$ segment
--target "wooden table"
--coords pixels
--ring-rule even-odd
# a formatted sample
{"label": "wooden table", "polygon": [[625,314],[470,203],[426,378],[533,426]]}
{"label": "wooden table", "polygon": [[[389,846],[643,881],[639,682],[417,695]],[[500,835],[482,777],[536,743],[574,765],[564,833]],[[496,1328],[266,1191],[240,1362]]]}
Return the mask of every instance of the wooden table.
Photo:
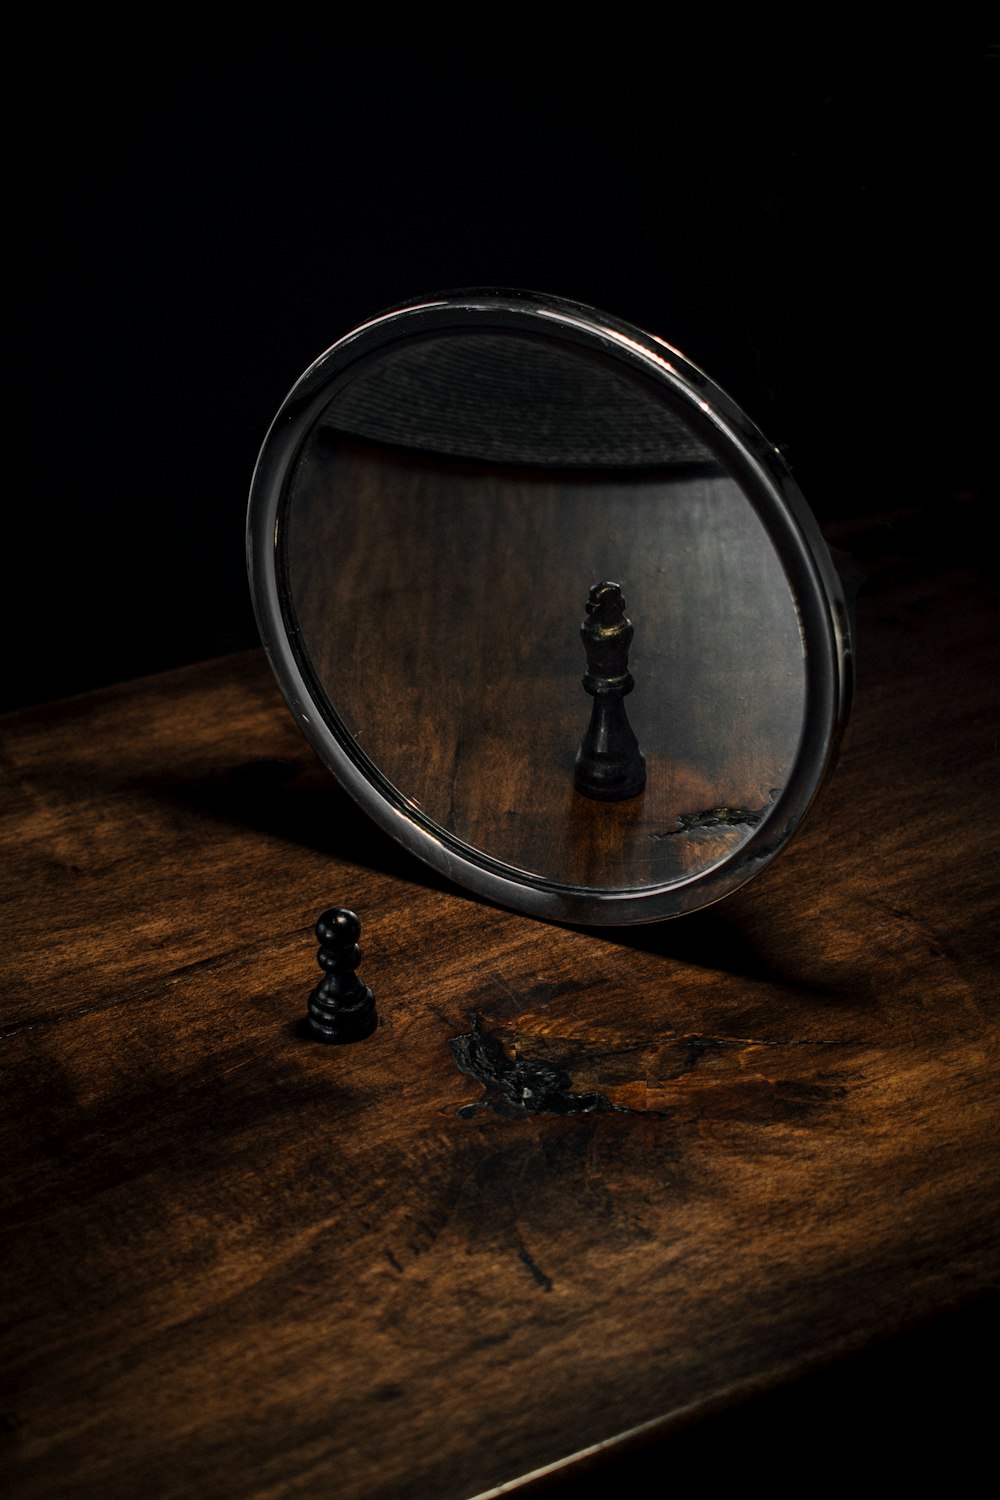
{"label": "wooden table", "polygon": [[[563,929],[501,911],[448,887],[385,839],[343,798],[299,737],[258,652],[200,665],[8,718],[3,725],[4,950],[3,1070],[5,1437],[17,1496],[329,1496],[463,1500],[553,1466],[556,1480],[584,1473],[570,1457],[600,1444],[591,1472],[651,1441],[668,1469],[681,1426],[697,1434],[756,1390],[800,1388],[814,1367],[969,1304],[975,1319],[999,1266],[994,903],[997,836],[996,610],[980,562],[978,511],[954,503],[946,520],[919,511],[846,524],[838,534],[869,576],[860,601],[860,691],[840,766],[802,835],[757,880],[717,909],[658,927],[609,931]],[[295,1031],[317,975],[312,922],[331,903],[362,915],[365,978],[379,999],[380,1029],[355,1047],[322,1048]],[[564,1115],[464,1110],[483,1090],[456,1066],[451,1042],[477,1027],[522,1060],[549,1062],[614,1106]],[[741,1471],[782,1472],[764,1397],[740,1410],[760,1413],[762,1450],[740,1448]]]}

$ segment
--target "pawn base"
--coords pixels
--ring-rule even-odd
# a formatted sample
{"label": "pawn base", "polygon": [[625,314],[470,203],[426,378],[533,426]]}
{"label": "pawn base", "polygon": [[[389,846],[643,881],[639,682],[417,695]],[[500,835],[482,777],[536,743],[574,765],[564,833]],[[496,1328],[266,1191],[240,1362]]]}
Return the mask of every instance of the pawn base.
{"label": "pawn base", "polygon": [[361,993],[348,1003],[332,1004],[328,995],[324,997],[322,984],[310,994],[307,1017],[303,1020],[303,1029],[311,1039],[330,1044],[344,1044],[362,1040],[371,1035],[379,1024],[373,994],[367,986],[360,986]]}
{"label": "pawn base", "polygon": [[644,764],[637,772],[631,767],[627,776],[620,776],[602,781],[597,779],[588,771],[577,771],[574,778],[574,784],[576,791],[592,799],[606,801],[622,801],[638,796],[644,791],[646,780]]}

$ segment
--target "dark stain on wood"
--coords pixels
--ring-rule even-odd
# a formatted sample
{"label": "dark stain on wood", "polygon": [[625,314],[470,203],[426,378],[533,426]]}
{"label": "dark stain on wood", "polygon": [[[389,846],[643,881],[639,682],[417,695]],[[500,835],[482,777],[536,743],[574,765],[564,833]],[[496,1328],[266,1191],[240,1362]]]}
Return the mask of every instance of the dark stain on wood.
{"label": "dark stain on wood", "polygon": [[719,806],[696,813],[678,815],[677,828],[661,833],[655,833],[649,836],[656,838],[676,837],[681,834],[696,835],[720,829],[746,827],[751,828],[759,826],[781,788],[773,788],[769,791],[767,804],[753,810],[747,808]]}
{"label": "dark stain on wood", "polygon": [[511,1050],[499,1034],[488,1031],[478,1015],[470,1033],[451,1039],[450,1046],[459,1070],[483,1084],[484,1094],[481,1099],[460,1107],[457,1112],[462,1118],[468,1118],[488,1107],[507,1119],[521,1119],[534,1114],[568,1115],[620,1108],[596,1091],[573,1093],[570,1075],[554,1065],[517,1055],[516,1043]]}
{"label": "dark stain on wood", "polygon": [[762,1124],[795,1117],[805,1124],[820,1109],[845,1098],[852,1073],[850,1065],[838,1069],[835,1059],[818,1075],[811,1054],[814,1049],[857,1049],[858,1039],[740,1037],[664,1031],[642,1040],[588,1033],[565,1035],[545,1014],[513,1011],[504,1002],[489,1016],[476,1012],[472,1030],[449,1042],[458,1069],[483,1085],[483,1097],[456,1110],[466,1120],[488,1108],[507,1120],[523,1120],[534,1115],[579,1115],[601,1111],[680,1119],[737,1118]]}

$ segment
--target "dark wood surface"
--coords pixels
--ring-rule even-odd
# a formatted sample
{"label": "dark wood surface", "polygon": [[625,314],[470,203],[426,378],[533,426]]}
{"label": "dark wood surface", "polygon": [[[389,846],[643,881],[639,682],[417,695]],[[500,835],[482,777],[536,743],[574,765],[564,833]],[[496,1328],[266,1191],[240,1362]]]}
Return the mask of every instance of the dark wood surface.
{"label": "dark wood surface", "polygon": [[[898,515],[840,533],[869,576],[860,603],[860,694],[840,765],[803,833],[756,881],[712,911],[658,927],[609,932],[564,929],[500,911],[446,886],[373,830],[312,760],[256,652],[102,692],[4,720],[0,825],[6,893],[2,1051],[4,1441],[15,1495],[326,1496],[463,1500],[648,1424],[662,1437],[707,1415],[983,1294],[999,1274],[995,930],[997,821],[996,607],[974,510]],[[362,975],[378,997],[382,1025],[367,1042],[336,1050],[302,1041],[294,1028],[318,974],[311,923],[331,903],[353,906],[364,920]],[[484,1090],[456,1065],[452,1040],[489,1036],[508,1057],[562,1069],[569,1093],[600,1092],[615,1109],[531,1115],[472,1105]],[[749,1448],[742,1461],[771,1475],[782,1459]]]}

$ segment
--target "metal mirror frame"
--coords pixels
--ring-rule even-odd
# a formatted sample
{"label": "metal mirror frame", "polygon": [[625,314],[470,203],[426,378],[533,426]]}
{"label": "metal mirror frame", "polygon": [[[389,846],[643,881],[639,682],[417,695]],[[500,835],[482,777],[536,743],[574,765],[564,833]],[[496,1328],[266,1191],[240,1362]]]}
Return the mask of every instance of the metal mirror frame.
{"label": "metal mirror frame", "polygon": [[[559,298],[506,290],[455,292],[395,307],[364,323],[334,343],[303,374],[282,405],[265,438],[252,479],[247,520],[247,564],[253,603],[263,646],[288,707],[321,761],[381,828],[446,878],[500,905],[546,919],[578,925],[626,925],[670,919],[712,904],[739,888],[772,861],[800,825],[832,765],[849,711],[852,688],[852,648],[848,611],[841,583],[815,520],[781,456],[730,398],[666,341],[589,307]],[[707,871],[658,886],[602,889],[569,886],[518,870],[461,841],[420,812],[365,756],[314,679],[287,600],[282,570],[282,530],[289,483],[300,449],[323,410],[360,361],[367,362],[397,341],[452,328],[538,333],[614,357],[658,387],[733,476],[755,510],[784,568],[799,614],[806,661],[806,697],[802,737],[790,778],[747,840]]]}

